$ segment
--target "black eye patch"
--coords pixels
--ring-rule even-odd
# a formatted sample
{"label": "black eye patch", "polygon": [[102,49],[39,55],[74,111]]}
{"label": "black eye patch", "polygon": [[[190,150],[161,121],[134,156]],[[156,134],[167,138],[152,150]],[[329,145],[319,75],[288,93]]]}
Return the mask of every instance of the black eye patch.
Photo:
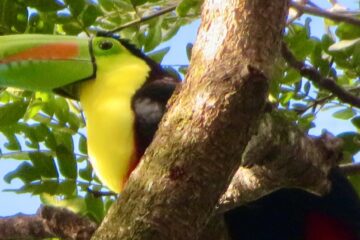
{"label": "black eye patch", "polygon": [[103,41],[99,43],[99,48],[103,50],[108,50],[112,48],[113,47],[113,43],[110,41]]}

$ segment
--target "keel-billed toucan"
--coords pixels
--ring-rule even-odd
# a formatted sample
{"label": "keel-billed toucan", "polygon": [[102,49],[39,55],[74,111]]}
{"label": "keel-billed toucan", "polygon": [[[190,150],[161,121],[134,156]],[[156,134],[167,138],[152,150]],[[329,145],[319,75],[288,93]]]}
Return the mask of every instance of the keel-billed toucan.
{"label": "keel-billed toucan", "polygon": [[[33,35],[14,35],[0,37],[0,86],[21,88],[32,90],[51,91],[80,101],[86,114],[89,155],[95,170],[101,181],[115,192],[120,192],[128,176],[139,160],[145,149],[150,143],[165,110],[165,106],[179,81],[167,73],[156,63],[125,41],[107,37],[96,37],[91,39],[63,36]],[[336,168],[330,178],[333,186],[331,192],[322,198],[300,190],[281,190],[252,203],[227,212],[225,218],[232,239],[249,240],[357,240],[360,226],[360,200],[350,184]]]}
{"label": "keel-billed toucan", "polygon": [[85,113],[87,125],[88,151],[93,167],[99,179],[113,191],[119,193],[122,189],[127,178],[138,162],[145,149],[150,143],[165,109],[166,102],[170,97],[178,81],[164,70],[154,61],[147,57],[140,51],[125,41],[109,37],[82,38],[67,36],[37,35],[10,35],[0,37],[0,86],[11,87],[40,91],[51,91],[80,101]]}

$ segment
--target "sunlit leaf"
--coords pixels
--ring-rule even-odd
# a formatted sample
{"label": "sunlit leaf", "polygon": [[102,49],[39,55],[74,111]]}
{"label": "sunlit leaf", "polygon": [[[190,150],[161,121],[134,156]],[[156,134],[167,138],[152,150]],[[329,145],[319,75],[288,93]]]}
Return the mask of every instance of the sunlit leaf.
{"label": "sunlit leaf", "polygon": [[340,119],[347,120],[353,117],[356,113],[353,109],[349,108],[345,108],[347,109],[344,109],[337,111],[334,113],[333,112],[333,117]]}
{"label": "sunlit leaf", "polygon": [[354,45],[359,43],[360,42],[360,38],[356,38],[358,39],[346,40],[342,40],[340,41],[335,43],[329,47],[329,51],[338,51],[343,50],[350,47],[354,46]]}

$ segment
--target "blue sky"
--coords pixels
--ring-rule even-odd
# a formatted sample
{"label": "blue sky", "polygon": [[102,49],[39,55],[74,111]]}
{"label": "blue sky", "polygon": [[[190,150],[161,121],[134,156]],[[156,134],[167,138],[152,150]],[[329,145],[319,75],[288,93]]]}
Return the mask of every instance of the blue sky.
{"label": "blue sky", "polygon": [[[158,48],[162,48],[167,46],[171,46],[171,50],[164,59],[163,64],[171,65],[188,64],[185,48],[187,43],[195,41],[198,26],[200,22],[197,21],[187,26],[183,27],[175,37]],[[17,195],[13,193],[4,192],[0,192],[0,216],[6,216],[14,214],[18,212],[28,213],[29,214],[34,213],[40,204],[38,197],[32,197],[28,194],[23,194]],[[353,127],[345,121],[333,119],[329,110],[325,112],[321,112],[315,121],[316,127],[310,133],[318,136],[324,128],[325,129],[335,134],[345,131],[356,131]],[[2,179],[5,174],[9,171],[15,169],[18,164],[18,161],[8,161],[0,160],[0,191],[4,189],[15,188],[21,186],[20,181],[14,180],[11,185],[5,183]],[[317,35],[321,34],[323,31],[322,19],[312,17],[312,34],[318,33]],[[338,2],[353,9],[357,9],[359,5],[358,0],[346,0]],[[329,3],[324,0],[314,2],[319,5],[329,7]],[[304,16],[301,20],[305,20]],[[2,144],[0,138],[0,146]]]}

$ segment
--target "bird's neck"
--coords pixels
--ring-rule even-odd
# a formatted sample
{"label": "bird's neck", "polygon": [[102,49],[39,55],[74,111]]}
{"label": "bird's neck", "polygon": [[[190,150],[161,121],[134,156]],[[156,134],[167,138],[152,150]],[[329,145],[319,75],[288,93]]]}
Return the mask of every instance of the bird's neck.
{"label": "bird's neck", "polygon": [[112,60],[106,59],[98,65],[97,76],[95,80],[85,82],[80,91],[80,100],[83,107],[87,122],[88,150],[91,162],[100,180],[114,192],[120,192],[128,177],[132,162],[137,161],[135,141],[134,138],[134,114],[131,108],[131,99],[134,94],[144,83],[150,70],[148,66],[142,60],[135,58],[126,58],[126,64],[120,64],[115,67],[113,62],[105,62]]}

